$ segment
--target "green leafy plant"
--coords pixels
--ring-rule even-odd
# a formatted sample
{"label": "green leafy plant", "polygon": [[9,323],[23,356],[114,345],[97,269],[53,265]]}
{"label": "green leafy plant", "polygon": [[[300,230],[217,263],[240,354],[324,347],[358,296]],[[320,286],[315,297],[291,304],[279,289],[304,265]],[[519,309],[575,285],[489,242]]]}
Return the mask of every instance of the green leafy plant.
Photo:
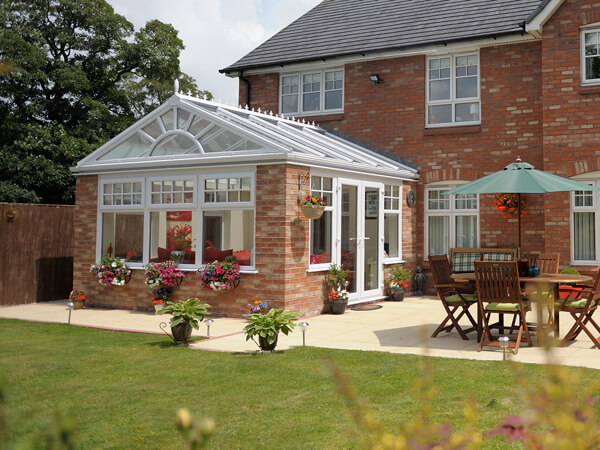
{"label": "green leafy plant", "polygon": [[196,298],[189,298],[189,299],[175,303],[170,301],[167,302],[165,307],[157,311],[156,314],[171,314],[170,326],[174,327],[184,322],[189,323],[194,329],[199,330],[199,321],[203,320],[205,316],[209,314],[207,309],[211,307],[209,304],[199,304],[200,299]]}
{"label": "green leafy plant", "polygon": [[248,318],[248,323],[244,328],[246,336],[246,341],[251,339],[260,347],[254,338],[258,336],[266,339],[269,344],[273,344],[278,336],[279,332],[288,335],[296,325],[293,321],[301,315],[297,312],[289,311],[273,308],[266,314],[259,314],[261,313],[251,314]]}
{"label": "green leafy plant", "polygon": [[579,275],[580,273],[577,269],[572,267],[568,267],[568,268],[563,269],[561,273],[566,274],[570,274]]}
{"label": "green leafy plant", "polygon": [[338,292],[345,289],[346,283],[346,278],[350,272],[345,269],[340,265],[334,264],[330,264],[328,272],[325,279],[334,292]]}
{"label": "green leafy plant", "polygon": [[395,288],[402,287],[406,288],[409,286],[406,282],[412,278],[411,272],[400,265],[391,267],[388,271],[387,281],[391,288]]}

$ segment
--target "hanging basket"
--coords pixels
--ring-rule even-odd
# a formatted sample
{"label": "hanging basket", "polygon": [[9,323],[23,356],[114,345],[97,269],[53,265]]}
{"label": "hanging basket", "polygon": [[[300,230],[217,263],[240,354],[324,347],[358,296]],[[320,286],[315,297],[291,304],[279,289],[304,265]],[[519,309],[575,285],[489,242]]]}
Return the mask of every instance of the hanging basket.
{"label": "hanging basket", "polygon": [[318,205],[314,206],[308,205],[301,205],[301,209],[304,216],[309,219],[317,219],[321,217],[323,215],[324,211],[324,206],[320,206]]}

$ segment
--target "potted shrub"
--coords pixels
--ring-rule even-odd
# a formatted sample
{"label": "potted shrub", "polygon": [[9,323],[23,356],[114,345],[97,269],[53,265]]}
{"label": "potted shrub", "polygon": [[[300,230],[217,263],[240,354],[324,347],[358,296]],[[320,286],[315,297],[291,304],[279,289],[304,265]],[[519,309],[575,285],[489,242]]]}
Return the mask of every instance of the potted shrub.
{"label": "potted shrub", "polygon": [[[252,339],[262,351],[272,351],[276,348],[279,333],[281,332],[287,335],[291,332],[296,325],[293,321],[301,315],[295,312],[274,308],[265,313],[261,312],[267,308],[259,305],[258,312],[252,313],[248,318],[248,323],[244,329],[246,336],[246,341]],[[258,336],[258,342],[254,338]]]}
{"label": "potted shrub", "polygon": [[152,304],[156,312],[157,311],[163,308],[170,297],[171,291],[169,288],[161,287],[153,291],[153,297]]}
{"label": "potted shrub", "polygon": [[129,281],[132,272],[124,262],[119,258],[110,256],[107,256],[102,258],[100,263],[95,264],[90,267],[90,271],[95,273],[99,283],[106,286],[123,286]]}
{"label": "potted shrub", "polygon": [[199,270],[201,273],[201,286],[216,291],[233,289],[238,286],[241,278],[238,264],[235,256],[227,256],[224,261],[216,261],[202,266]]}
{"label": "potted shrub", "polygon": [[399,265],[390,268],[388,272],[388,282],[390,290],[390,296],[391,300],[396,301],[403,301],[408,285],[407,281],[411,279],[411,272]]}
{"label": "potted shrub", "polygon": [[87,297],[83,289],[76,289],[70,292],[69,301],[73,302],[73,308],[76,309],[82,309],[87,299]]}
{"label": "potted shrub", "polygon": [[340,265],[335,264],[331,264],[325,279],[331,289],[328,298],[328,303],[330,306],[330,311],[335,314],[342,314],[344,313],[348,303],[348,294],[346,290],[348,283],[346,279],[349,273],[349,271],[345,269]]}
{"label": "potted shrub", "polygon": [[201,322],[208,313],[209,304],[200,304],[199,298],[191,298],[176,303],[169,301],[166,302],[166,306],[156,312],[156,314],[171,314],[170,324],[174,342],[188,342],[192,332],[192,328],[198,330],[200,320]]}

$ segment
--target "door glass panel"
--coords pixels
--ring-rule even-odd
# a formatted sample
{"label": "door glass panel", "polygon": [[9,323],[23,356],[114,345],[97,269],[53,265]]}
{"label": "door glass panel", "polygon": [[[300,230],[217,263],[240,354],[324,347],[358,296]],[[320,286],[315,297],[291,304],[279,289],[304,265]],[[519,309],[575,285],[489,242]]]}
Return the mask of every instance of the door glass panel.
{"label": "door glass panel", "polygon": [[341,261],[344,268],[349,271],[347,291],[351,293],[357,292],[356,277],[357,232],[357,187],[349,185],[342,185],[341,220]]}
{"label": "door glass panel", "polygon": [[449,216],[429,216],[429,255],[447,254],[449,250],[448,240],[449,232]]}
{"label": "door glass panel", "polygon": [[365,205],[364,260],[364,287],[365,291],[377,289],[379,285],[379,205],[379,188],[365,188]]}

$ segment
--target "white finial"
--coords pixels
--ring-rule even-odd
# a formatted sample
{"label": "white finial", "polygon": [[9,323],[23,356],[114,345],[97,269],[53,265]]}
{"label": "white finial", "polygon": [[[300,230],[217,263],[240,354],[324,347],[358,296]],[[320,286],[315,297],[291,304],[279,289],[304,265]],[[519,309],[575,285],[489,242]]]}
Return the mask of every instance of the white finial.
{"label": "white finial", "polygon": [[253,112],[255,112],[255,108],[253,106],[251,110]]}
{"label": "white finial", "polygon": [[313,126],[315,126],[315,122],[313,120],[312,125]]}
{"label": "white finial", "polygon": [[261,113],[261,109],[262,108],[258,107],[257,112],[260,113]]}
{"label": "white finial", "polygon": [[245,110],[249,110],[249,107],[247,103],[244,107]]}
{"label": "white finial", "polygon": [[306,123],[304,117],[302,120],[303,125],[304,124]]}
{"label": "white finial", "polygon": [[295,121],[295,117],[293,115],[290,119],[290,120]]}
{"label": "white finial", "polygon": [[179,91],[179,83],[178,79],[175,79],[174,82],[174,92],[176,95]]}
{"label": "white finial", "polygon": [[242,109],[242,108],[241,104],[238,104],[237,108],[238,106],[238,109]]}
{"label": "white finial", "polygon": [[271,109],[269,112],[270,117],[271,116],[273,116],[273,112]]}

